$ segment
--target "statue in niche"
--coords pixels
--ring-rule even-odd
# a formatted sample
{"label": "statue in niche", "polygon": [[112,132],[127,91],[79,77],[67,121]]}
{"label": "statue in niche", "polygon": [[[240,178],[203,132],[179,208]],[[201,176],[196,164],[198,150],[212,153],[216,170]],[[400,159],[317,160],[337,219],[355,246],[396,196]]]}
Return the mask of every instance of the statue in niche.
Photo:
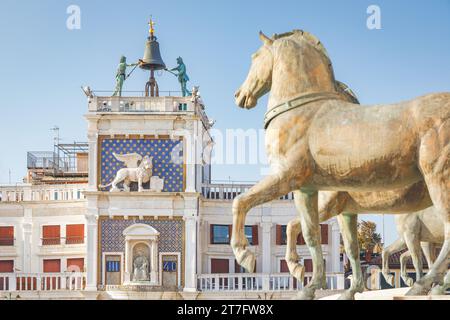
{"label": "statue in niche", "polygon": [[149,272],[148,270],[149,266],[149,262],[147,258],[144,254],[144,253],[143,249],[138,249],[137,254],[138,255],[134,258],[133,265],[133,281],[146,281],[150,280],[149,277]]}

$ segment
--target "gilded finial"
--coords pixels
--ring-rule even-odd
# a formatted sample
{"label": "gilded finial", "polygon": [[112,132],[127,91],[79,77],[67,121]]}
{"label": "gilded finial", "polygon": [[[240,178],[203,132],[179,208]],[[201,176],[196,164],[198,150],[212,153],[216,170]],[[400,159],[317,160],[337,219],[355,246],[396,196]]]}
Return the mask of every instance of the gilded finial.
{"label": "gilded finial", "polygon": [[154,26],[155,24],[153,20],[152,21],[152,16],[150,16],[150,20],[148,24],[150,28],[149,31],[151,37],[153,38],[154,34]]}

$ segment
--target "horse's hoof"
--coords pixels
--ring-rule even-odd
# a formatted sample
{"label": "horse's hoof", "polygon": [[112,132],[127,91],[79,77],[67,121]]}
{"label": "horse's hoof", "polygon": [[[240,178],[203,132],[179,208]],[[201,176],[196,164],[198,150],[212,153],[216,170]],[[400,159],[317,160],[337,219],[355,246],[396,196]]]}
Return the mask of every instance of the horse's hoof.
{"label": "horse's hoof", "polygon": [[304,274],[305,268],[301,265],[297,265],[294,269],[293,273],[292,271],[292,276],[296,278],[296,279],[302,283],[303,283],[304,279]]}
{"label": "horse's hoof", "polygon": [[240,265],[245,268],[247,272],[252,273],[256,270],[255,269],[256,260],[254,255],[250,250],[246,249],[243,254],[244,256],[243,260],[241,261]]}
{"label": "horse's hoof", "polygon": [[393,287],[395,286],[395,279],[393,275],[389,274],[385,275],[384,273],[383,275],[387,284],[388,284]]}
{"label": "horse's hoof", "polygon": [[297,293],[298,294],[291,299],[293,300],[314,300],[315,296],[315,290],[310,288],[304,288],[304,289]]}
{"label": "horse's hoof", "polygon": [[429,295],[437,296],[441,295],[445,295],[446,293],[444,287],[445,286],[440,285],[436,285],[430,290]]}
{"label": "horse's hoof", "polygon": [[417,282],[412,286],[412,288],[404,295],[409,296],[418,296],[427,295],[428,291],[429,293],[430,288]]}
{"label": "horse's hoof", "polygon": [[351,290],[347,290],[339,296],[338,300],[355,300],[355,292]]}
{"label": "horse's hoof", "polygon": [[410,277],[402,277],[403,282],[409,287],[412,287],[414,284],[414,280]]}

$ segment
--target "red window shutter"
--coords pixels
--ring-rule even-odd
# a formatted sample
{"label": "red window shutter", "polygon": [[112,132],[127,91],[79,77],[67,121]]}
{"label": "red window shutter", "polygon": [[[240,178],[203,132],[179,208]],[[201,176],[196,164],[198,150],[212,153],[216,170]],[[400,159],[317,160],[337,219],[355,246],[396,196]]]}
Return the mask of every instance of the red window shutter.
{"label": "red window shutter", "polygon": [[61,263],[60,259],[49,259],[43,261],[43,269],[44,273],[57,273],[61,272]]}
{"label": "red window shutter", "polygon": [[0,273],[10,273],[14,272],[14,260],[1,260],[0,263]]}
{"label": "red window shutter", "polygon": [[320,225],[321,229],[321,244],[328,244],[328,224],[322,224]]}
{"label": "red window shutter", "polygon": [[72,225],[67,225],[66,228],[66,243],[69,244],[84,243],[84,225],[82,224],[76,224]]}
{"label": "red window shutter", "polygon": [[276,245],[281,245],[282,241],[282,226],[280,225],[276,225]]}
{"label": "red window shutter", "polygon": [[67,271],[72,272],[72,271],[79,272],[83,272],[84,270],[84,258],[70,258],[68,259],[67,260]]}
{"label": "red window shutter", "polygon": [[258,225],[253,225],[252,228],[252,239],[253,245],[258,245]]}
{"label": "red window shutter", "polygon": [[280,272],[285,273],[285,272],[289,272],[289,270],[286,260],[282,259],[281,261],[280,259]]}
{"label": "red window shutter", "polygon": [[313,272],[313,268],[312,259],[304,259],[304,262],[305,272]]}
{"label": "red window shutter", "polygon": [[236,259],[235,261],[235,273],[241,273],[241,268]]}
{"label": "red window shutter", "polygon": [[14,245],[14,227],[12,226],[3,226],[1,227],[0,228],[0,246],[9,246]]}
{"label": "red window shutter", "polygon": [[227,226],[229,227],[229,237],[228,240],[229,238],[229,243],[231,243],[232,229],[232,225]]}
{"label": "red window shutter", "polygon": [[53,225],[49,226],[43,226],[43,243],[44,245],[53,244],[60,244],[60,226],[58,225]]}
{"label": "red window shutter", "polygon": [[229,260],[227,259],[211,259],[211,273],[229,273]]}

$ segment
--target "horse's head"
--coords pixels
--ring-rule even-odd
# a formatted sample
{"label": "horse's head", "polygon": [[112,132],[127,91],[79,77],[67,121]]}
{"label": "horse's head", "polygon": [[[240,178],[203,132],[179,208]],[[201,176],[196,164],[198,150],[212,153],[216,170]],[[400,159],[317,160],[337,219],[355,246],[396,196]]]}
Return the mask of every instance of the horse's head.
{"label": "horse's head", "polygon": [[295,30],[281,34],[275,34],[271,39],[261,32],[259,36],[264,45],[253,55],[251,67],[245,81],[235,93],[236,105],[248,109],[255,107],[259,98],[270,91],[269,106],[285,102],[302,94],[324,92],[335,92],[335,81],[331,62],[325,49],[318,38],[308,32],[300,30]]}
{"label": "horse's head", "polygon": [[273,42],[273,40],[269,38],[260,31],[259,36],[263,43],[262,47],[252,55],[252,61],[249,73],[245,81],[235,93],[236,104],[240,107],[250,109],[256,106],[257,100],[266,93],[270,91],[272,78],[273,58],[271,49]]}

